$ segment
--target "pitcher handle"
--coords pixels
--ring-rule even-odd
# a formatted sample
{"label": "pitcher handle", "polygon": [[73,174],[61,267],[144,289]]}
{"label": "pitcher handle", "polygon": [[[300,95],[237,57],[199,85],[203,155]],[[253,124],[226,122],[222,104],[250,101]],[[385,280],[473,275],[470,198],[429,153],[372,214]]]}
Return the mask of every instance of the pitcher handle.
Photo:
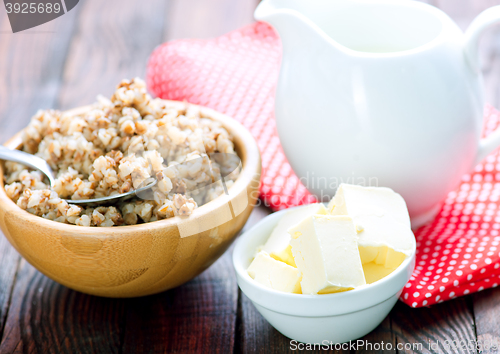
{"label": "pitcher handle", "polygon": [[[480,38],[484,31],[493,25],[500,23],[500,5],[489,8],[484,11],[474,19],[468,28],[465,34],[465,41],[464,50],[466,59],[474,73],[480,73],[478,46]],[[477,156],[474,165],[480,162],[500,145],[500,128],[498,128],[487,137],[482,139],[481,139]]]}
{"label": "pitcher handle", "polygon": [[477,16],[469,26],[465,33],[465,44],[464,49],[466,58],[474,72],[479,72],[480,68],[479,61],[478,46],[479,40],[484,31],[494,24],[500,23],[500,5],[498,5],[487,9]]}

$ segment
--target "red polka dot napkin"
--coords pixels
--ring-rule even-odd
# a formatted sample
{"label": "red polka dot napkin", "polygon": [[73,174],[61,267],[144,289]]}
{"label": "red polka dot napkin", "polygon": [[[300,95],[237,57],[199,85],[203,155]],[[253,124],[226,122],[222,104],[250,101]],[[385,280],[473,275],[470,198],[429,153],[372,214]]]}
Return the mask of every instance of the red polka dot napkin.
{"label": "red polka dot napkin", "polygon": [[[150,91],[155,95],[166,99],[181,100],[210,107],[230,115],[247,127],[257,140],[262,156],[263,169],[262,173],[261,200],[274,210],[278,210],[315,201],[292,171],[282,151],[275,127],[273,115],[274,89],[278,74],[281,49],[279,38],[272,28],[263,23],[256,23],[220,37],[209,40],[186,39],[169,42],[157,48],[153,53],[148,63],[147,80]],[[497,286],[500,281],[500,202],[500,159],[498,153],[493,153],[470,174],[463,177],[463,184],[455,191],[450,193],[442,209],[433,222],[416,231],[417,245],[416,268],[400,299],[412,307],[427,306],[459,296]],[[488,106],[485,113],[485,135],[493,130],[500,122],[499,112]]]}

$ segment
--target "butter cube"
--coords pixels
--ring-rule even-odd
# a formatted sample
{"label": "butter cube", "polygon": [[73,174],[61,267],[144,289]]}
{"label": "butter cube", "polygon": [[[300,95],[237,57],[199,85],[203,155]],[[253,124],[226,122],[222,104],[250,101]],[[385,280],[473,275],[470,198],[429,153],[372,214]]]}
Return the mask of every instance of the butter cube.
{"label": "butter cube", "polygon": [[356,231],[352,217],[348,216],[313,215],[308,217],[297,225],[289,229],[292,251],[297,267],[302,273],[301,285],[303,294],[318,294],[336,292],[349,290],[366,284],[356,238]]}
{"label": "butter cube", "polygon": [[368,262],[370,263],[363,264],[363,269],[365,277],[366,282],[367,284],[371,284],[385,277],[391,273],[396,269],[394,268],[386,268],[385,266],[377,264],[374,262]]}
{"label": "butter cube", "polygon": [[396,268],[403,262],[406,257],[404,253],[394,251],[393,249],[386,246],[375,247],[369,246],[364,247],[359,245],[360,258],[363,265],[370,262],[374,262],[375,264],[382,265],[387,268]]}
{"label": "butter cube", "polygon": [[290,242],[290,236],[287,231],[291,227],[295,225],[305,218],[312,215],[319,214],[326,215],[327,211],[323,204],[319,203],[315,203],[298,209],[289,211],[285,213],[276,226],[262,249],[268,253],[269,255],[277,260],[284,262],[296,268],[296,265],[291,251]]}
{"label": "butter cube", "polygon": [[[334,197],[330,202],[328,206],[328,211],[333,215],[348,215],[352,217],[356,226],[359,247],[377,247],[386,246],[396,252],[402,253],[409,256],[413,247],[413,234],[411,230],[410,220],[405,201],[400,195],[388,188],[378,187],[367,187],[345,184],[341,184]],[[388,261],[393,262],[390,257]]]}
{"label": "butter cube", "polygon": [[301,293],[301,285],[300,287],[301,274],[298,269],[280,261],[278,261],[271,257],[264,251],[260,251],[256,256],[248,268],[247,271],[251,278],[263,285],[274,290],[292,293]]}
{"label": "butter cube", "polygon": [[383,278],[393,272],[403,262],[406,257],[405,253],[397,252],[387,246],[375,247],[368,246],[366,247],[358,246],[365,277],[367,284],[370,284]]}

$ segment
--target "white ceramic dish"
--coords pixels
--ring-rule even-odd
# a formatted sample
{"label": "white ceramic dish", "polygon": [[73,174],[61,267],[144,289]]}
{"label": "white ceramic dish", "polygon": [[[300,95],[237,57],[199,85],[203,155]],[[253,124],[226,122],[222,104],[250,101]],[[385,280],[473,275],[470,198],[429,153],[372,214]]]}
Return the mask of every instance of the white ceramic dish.
{"label": "white ceramic dish", "polygon": [[396,270],[384,278],[367,286],[346,292],[326,295],[313,295],[293,294],[276,291],[265,287],[254,281],[248,274],[246,270],[255,255],[257,247],[264,243],[286,210],[270,214],[238,238],[233,254],[233,263],[236,272],[238,285],[265,319],[283,335],[304,343],[323,343],[327,342],[341,343],[360,338],[371,331],[380,324],[394,306],[413,271],[415,264],[415,255],[416,243],[413,241],[413,251]]}

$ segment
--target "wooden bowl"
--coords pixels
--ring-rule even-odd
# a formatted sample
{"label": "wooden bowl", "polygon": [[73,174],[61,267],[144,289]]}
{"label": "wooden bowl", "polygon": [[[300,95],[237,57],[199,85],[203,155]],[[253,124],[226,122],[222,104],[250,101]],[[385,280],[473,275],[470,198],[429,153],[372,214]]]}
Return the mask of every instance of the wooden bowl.
{"label": "wooden bowl", "polygon": [[[51,279],[77,291],[94,295],[110,297],[137,297],[161,292],[178,286],[192,279],[206,269],[225,252],[247,220],[257,200],[261,166],[259,150],[254,139],[242,125],[229,117],[208,108],[200,107],[202,114],[220,122],[234,137],[235,148],[242,161],[242,171],[229,192],[198,208],[188,217],[177,217],[136,225],[113,227],[83,227],[51,221],[31,214],[18,207],[6,194],[4,188],[0,189],[0,228],[11,244],[33,266]],[[4,145],[12,149],[21,147],[21,136],[19,132]],[[85,111],[89,106],[68,111],[74,113]],[[3,173],[0,167],[0,184],[3,188]],[[173,105],[185,105],[185,103],[169,101]]]}

